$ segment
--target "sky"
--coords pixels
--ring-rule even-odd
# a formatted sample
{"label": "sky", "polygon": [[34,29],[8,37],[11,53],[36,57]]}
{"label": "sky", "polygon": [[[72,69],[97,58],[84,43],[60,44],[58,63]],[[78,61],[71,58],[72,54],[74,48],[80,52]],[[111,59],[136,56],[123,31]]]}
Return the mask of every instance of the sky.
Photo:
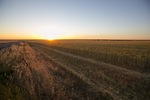
{"label": "sky", "polygon": [[0,0],[0,39],[150,39],[150,0]]}

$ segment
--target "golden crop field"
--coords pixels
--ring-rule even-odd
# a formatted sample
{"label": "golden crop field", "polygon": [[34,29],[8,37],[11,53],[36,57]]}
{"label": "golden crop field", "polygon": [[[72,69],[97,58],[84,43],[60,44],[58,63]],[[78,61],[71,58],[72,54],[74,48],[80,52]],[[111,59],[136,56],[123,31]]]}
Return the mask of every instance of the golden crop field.
{"label": "golden crop field", "polygon": [[52,100],[91,100],[150,100],[150,65],[149,67],[150,61],[150,41],[132,41],[92,40],[56,40],[52,41],[40,40],[27,40],[25,41],[11,41],[4,43],[0,43],[0,87],[0,97],[3,100],[7,99],[18,100],[37,100],[41,99],[47,100],[51,99]]}
{"label": "golden crop field", "polygon": [[35,41],[29,42],[30,46],[44,55],[50,58],[64,69],[67,70],[74,75],[75,75],[84,82],[88,84],[91,88],[90,88],[86,91],[94,92],[98,93],[98,97],[103,96],[101,97],[106,97],[108,99],[112,99],[116,100],[123,99],[125,100],[130,99],[145,99],[149,98],[150,91],[149,90],[150,78],[149,73],[150,65],[149,67],[150,61],[150,41],[108,41],[86,40],[58,40],[56,41]]}
{"label": "golden crop field", "polygon": [[76,40],[78,41],[73,40],[63,41],[65,40],[56,41],[44,42],[53,48],[57,49],[74,54],[82,56],[96,60],[119,66],[125,68],[138,71],[143,72],[149,73],[150,71],[150,41],[107,41],[89,40]]}

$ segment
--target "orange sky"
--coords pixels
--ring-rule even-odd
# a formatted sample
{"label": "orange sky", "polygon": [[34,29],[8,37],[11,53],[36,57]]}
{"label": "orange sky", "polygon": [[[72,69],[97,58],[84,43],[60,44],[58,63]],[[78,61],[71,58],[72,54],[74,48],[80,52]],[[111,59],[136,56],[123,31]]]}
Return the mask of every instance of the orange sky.
{"label": "orange sky", "polygon": [[110,0],[87,0],[85,3],[84,0],[39,0],[37,1],[33,0],[29,1],[23,0],[3,0],[0,3],[0,39],[150,39],[150,22],[149,3],[144,0],[136,0],[136,2],[133,0],[114,0],[116,1]]}

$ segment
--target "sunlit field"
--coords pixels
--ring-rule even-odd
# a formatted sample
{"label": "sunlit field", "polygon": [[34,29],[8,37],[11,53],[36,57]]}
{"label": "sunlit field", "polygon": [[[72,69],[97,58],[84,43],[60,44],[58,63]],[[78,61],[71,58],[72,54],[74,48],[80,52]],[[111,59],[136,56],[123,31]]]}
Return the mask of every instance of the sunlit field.
{"label": "sunlit field", "polygon": [[29,42],[30,45],[38,51],[40,51],[43,55],[47,56],[55,62],[57,63],[65,69],[74,74],[83,81],[89,85],[92,89],[88,89],[94,92],[99,91],[99,94],[103,94],[104,97],[116,99],[139,99],[149,98],[149,89],[150,75],[149,77],[150,69],[150,52],[149,54],[150,48],[150,42],[148,41],[122,41],[114,40],[116,41],[106,40],[102,40],[104,41],[98,40],[57,40],[53,41],[35,41]]}
{"label": "sunlit field", "polygon": [[51,99],[54,100],[58,100],[62,99],[64,100],[73,99],[92,100],[129,100],[146,100],[150,99],[150,90],[149,92],[150,84],[150,41],[141,41],[101,40],[91,39],[93,40],[55,40],[51,41],[47,40],[43,40],[5,41],[1,41],[0,46],[0,86],[1,88],[0,93],[0,98],[5,99],[4,100],[9,98],[15,100],[32,100],[43,99],[47,100]]}
{"label": "sunlit field", "polygon": [[132,70],[135,70],[141,72],[145,72],[149,73],[150,71],[149,67],[150,65],[150,41],[121,41],[117,40],[113,41],[109,40],[102,40],[104,41],[98,40],[61,40],[57,40],[55,41],[42,41],[43,43],[48,45],[53,48],[66,52],[81,56],[93,59],[99,61],[115,65]]}

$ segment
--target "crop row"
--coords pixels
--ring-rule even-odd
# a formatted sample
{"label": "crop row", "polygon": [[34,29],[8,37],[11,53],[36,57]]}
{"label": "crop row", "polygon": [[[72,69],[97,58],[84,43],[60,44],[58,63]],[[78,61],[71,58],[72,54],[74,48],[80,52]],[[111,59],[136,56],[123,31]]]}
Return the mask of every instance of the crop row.
{"label": "crop row", "polygon": [[52,42],[50,43],[45,42],[44,44],[48,44],[49,45],[53,48],[63,51],[78,55],[96,60],[107,63],[115,65],[129,69],[138,71],[143,72],[149,73],[150,71],[150,42],[148,41],[142,41],[139,43],[138,41],[137,43],[134,41],[127,41],[123,42],[121,41],[117,41],[117,43],[114,43],[110,41],[105,41],[105,43],[101,43],[90,41],[85,42],[81,41],[75,42],[77,41],[71,42],[65,42],[60,41],[56,42]]}

